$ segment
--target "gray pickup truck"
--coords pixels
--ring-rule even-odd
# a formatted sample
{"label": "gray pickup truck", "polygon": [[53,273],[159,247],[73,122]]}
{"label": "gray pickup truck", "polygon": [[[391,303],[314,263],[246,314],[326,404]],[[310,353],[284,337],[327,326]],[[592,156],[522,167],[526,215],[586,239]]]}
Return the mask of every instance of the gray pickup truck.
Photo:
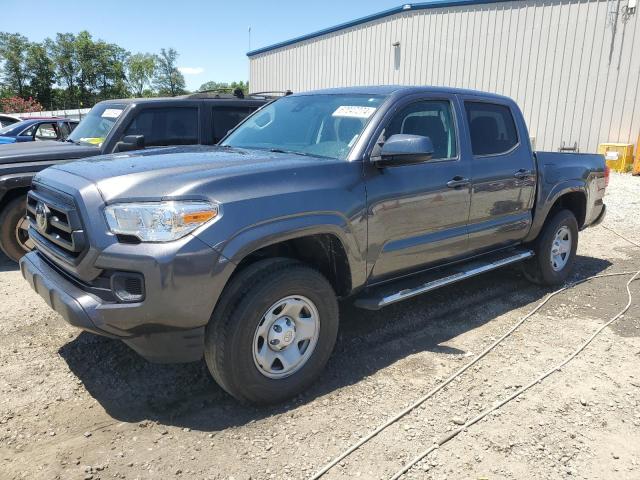
{"label": "gray pickup truck", "polygon": [[115,154],[54,166],[37,174],[27,200],[30,234],[38,249],[19,262],[24,279],[69,323],[87,331],[120,339],[147,359],[160,362],[199,361],[203,356],[215,380],[236,399],[257,404],[279,402],[298,394],[316,380],[332,353],[338,329],[338,298],[348,299],[364,309],[376,309],[493,269],[520,262],[528,279],[541,284],[562,284],[574,264],[579,231],[602,220],[605,212],[603,198],[609,174],[601,155],[533,152],[520,108],[510,98],[473,91],[442,88],[382,86],[325,90],[287,96],[261,108],[228,134],[218,147],[179,147]]}

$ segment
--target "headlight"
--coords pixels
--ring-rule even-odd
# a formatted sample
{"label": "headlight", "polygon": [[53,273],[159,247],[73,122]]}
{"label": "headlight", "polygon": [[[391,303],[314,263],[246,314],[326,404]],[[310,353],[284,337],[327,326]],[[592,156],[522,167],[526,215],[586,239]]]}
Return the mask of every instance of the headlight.
{"label": "headlight", "polygon": [[219,205],[202,201],[168,201],[162,202],[123,203],[110,205],[105,208],[105,216],[110,229],[114,234],[129,235],[136,237],[144,242],[164,242],[176,240],[183,237],[202,225],[218,218],[221,214]]}

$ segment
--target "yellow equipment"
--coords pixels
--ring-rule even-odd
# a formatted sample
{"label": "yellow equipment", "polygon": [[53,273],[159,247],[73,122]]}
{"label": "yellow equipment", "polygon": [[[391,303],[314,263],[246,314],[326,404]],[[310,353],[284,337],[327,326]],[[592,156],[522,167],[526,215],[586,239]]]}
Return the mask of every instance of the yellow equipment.
{"label": "yellow equipment", "polygon": [[633,165],[632,174],[635,175],[640,175],[640,134],[639,134],[637,143],[636,144],[636,152],[635,159]]}
{"label": "yellow equipment", "polygon": [[626,172],[631,170],[634,161],[633,158],[633,144],[613,143],[603,143],[598,146],[598,153],[604,155],[607,165],[613,170],[620,172]]}

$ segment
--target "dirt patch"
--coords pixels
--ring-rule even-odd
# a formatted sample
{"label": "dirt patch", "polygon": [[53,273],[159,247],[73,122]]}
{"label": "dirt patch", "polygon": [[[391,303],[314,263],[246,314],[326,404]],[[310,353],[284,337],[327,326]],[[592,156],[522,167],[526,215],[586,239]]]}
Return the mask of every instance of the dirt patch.
{"label": "dirt patch", "polygon": [[[15,266],[3,258],[0,262],[0,479],[198,478],[211,479],[302,479],[447,377],[503,333],[548,293],[526,282],[515,268],[488,274],[376,312],[366,312],[342,304],[340,333],[336,350],[323,376],[306,394],[278,408],[258,409],[238,405],[211,380],[204,364],[158,365],[147,363],[121,343],[80,332],[66,325],[24,282]],[[640,282],[634,285],[635,299],[632,309],[572,363],[435,452],[408,473],[407,478],[481,478],[500,479],[543,478],[638,479],[640,459]],[[608,278],[584,284],[555,299],[487,357],[437,395],[330,471],[325,478],[387,478],[441,435],[496,402],[564,358],[626,303],[625,278]],[[581,233],[578,267],[573,278],[604,272],[640,269],[640,251],[600,226]],[[605,224],[640,241],[640,178],[613,174],[606,202],[610,212]]]}

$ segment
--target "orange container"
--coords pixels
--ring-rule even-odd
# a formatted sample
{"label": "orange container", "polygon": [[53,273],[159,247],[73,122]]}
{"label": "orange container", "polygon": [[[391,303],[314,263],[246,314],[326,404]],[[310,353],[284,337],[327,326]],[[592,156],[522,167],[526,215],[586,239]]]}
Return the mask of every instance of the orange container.
{"label": "orange container", "polygon": [[640,175],[640,133],[636,144],[636,148],[635,157],[632,170],[632,174],[635,175]]}

